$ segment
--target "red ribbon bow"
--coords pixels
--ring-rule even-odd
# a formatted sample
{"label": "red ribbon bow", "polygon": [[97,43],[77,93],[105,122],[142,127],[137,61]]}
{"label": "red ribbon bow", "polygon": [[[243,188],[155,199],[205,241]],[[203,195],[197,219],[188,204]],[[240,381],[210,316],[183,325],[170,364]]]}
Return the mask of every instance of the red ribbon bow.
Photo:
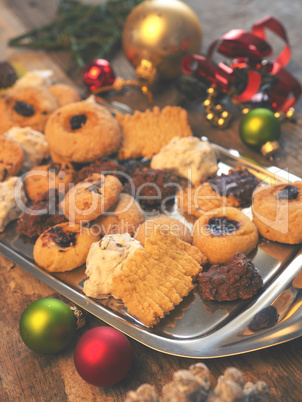
{"label": "red ribbon bow", "polygon": [[[249,32],[239,29],[233,29],[212,43],[209,47],[206,57],[197,55],[183,57],[182,68],[185,73],[192,74],[197,77],[202,77],[206,79],[215,87],[225,93],[232,93],[232,99],[238,102],[247,102],[252,100],[261,89],[264,78],[278,77],[275,81],[274,79],[266,92],[270,100],[273,110],[285,112],[291,107],[293,107],[301,95],[302,91],[300,83],[287,71],[284,68],[289,62],[291,55],[291,50],[285,29],[279,21],[272,17],[266,17],[252,26],[252,30]],[[273,54],[272,48],[266,40],[266,29],[271,31],[286,43],[279,55],[272,61],[263,64],[264,59]],[[212,64],[212,58],[215,51],[222,54],[227,57],[233,59],[229,66],[221,62],[216,65]],[[244,88],[238,88],[238,82],[239,72],[244,79]]]}

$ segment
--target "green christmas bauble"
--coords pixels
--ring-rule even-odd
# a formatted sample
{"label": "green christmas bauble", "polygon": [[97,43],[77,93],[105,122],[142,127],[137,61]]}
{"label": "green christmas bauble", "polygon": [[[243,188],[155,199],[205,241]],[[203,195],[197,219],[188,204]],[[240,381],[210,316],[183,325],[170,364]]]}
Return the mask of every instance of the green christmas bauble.
{"label": "green christmas bauble", "polygon": [[245,144],[255,149],[259,150],[267,145],[272,144],[270,145],[278,144],[277,142],[280,137],[281,133],[281,128],[280,121],[276,118],[274,114],[271,110],[264,108],[257,108],[250,111],[244,115],[240,123],[239,128],[239,133],[242,140]]}
{"label": "green christmas bauble", "polygon": [[29,305],[24,311],[21,317],[20,322],[19,329],[21,337],[26,346],[37,353],[56,353],[64,349],[70,342],[74,335],[76,327],[76,319],[72,310],[63,302],[54,298],[46,298],[37,300]]}

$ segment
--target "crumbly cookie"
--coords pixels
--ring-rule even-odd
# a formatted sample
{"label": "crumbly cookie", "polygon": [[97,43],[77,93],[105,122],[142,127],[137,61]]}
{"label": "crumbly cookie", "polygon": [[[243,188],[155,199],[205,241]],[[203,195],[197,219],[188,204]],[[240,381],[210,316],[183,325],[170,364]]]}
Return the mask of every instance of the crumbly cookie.
{"label": "crumbly cookie", "polygon": [[127,114],[125,115],[117,114],[116,117],[122,127],[123,137],[122,144],[117,157],[121,160],[131,158],[145,157],[149,159],[155,154],[159,152],[162,147],[168,144],[173,137],[183,137],[192,136],[192,132],[188,122],[187,110],[177,106],[167,106],[161,110],[157,106],[150,110],[148,109],[144,112],[136,111],[133,115]]}
{"label": "crumbly cookie", "polygon": [[12,127],[18,126],[19,127],[30,127],[35,130],[43,132],[46,123],[52,112],[59,106],[54,96],[44,87],[34,87],[23,87],[13,88],[4,93],[0,98],[0,135],[6,132]]}
{"label": "crumbly cookie", "polygon": [[237,253],[242,253],[247,255],[257,246],[258,238],[258,232],[254,223],[242,212],[239,209],[231,207],[224,207],[213,210],[202,216],[195,222],[193,230],[193,245],[200,249],[207,257],[211,264],[217,264],[224,263],[231,259]]}
{"label": "crumbly cookie", "polygon": [[143,245],[145,244],[145,240],[153,233],[158,233],[165,234],[170,233],[179,238],[183,241],[192,244],[192,235],[190,230],[188,227],[178,220],[165,215],[160,215],[158,216],[147,220],[141,225],[140,225],[135,234],[135,239],[139,241]]}
{"label": "crumbly cookie", "polygon": [[110,234],[121,234],[128,233],[133,236],[138,227],[145,221],[145,217],[139,205],[135,199],[131,196],[129,194],[121,193],[117,201],[110,209],[100,216],[97,220],[92,223],[96,230],[98,228],[100,232],[103,236]]}
{"label": "crumbly cookie", "polygon": [[28,172],[26,174],[24,182],[26,193],[30,200],[34,200],[50,190],[50,188],[56,188],[60,192],[64,194],[67,192],[72,185],[76,174],[74,169],[72,165],[67,163],[60,164],[58,163],[52,163],[50,164],[38,166],[32,169]]}
{"label": "crumbly cookie", "polygon": [[253,220],[258,229],[259,233],[264,237],[270,240],[284,243],[293,244],[302,243],[302,181],[298,181],[291,184],[280,184],[273,186],[259,186],[254,192],[252,208]]}
{"label": "crumbly cookie", "polygon": [[58,103],[59,107],[75,102],[77,102],[81,100],[81,98],[78,92],[70,85],[69,85],[62,83],[55,83],[57,84],[50,85],[48,88],[49,92],[55,97]]}
{"label": "crumbly cookie", "polygon": [[49,119],[45,128],[45,135],[49,144],[51,155],[66,161],[73,162],[81,162],[79,163],[89,162],[116,152],[120,144],[122,136],[118,122],[105,108],[97,104],[93,104],[85,101],[81,101],[65,105],[54,112]]}
{"label": "crumbly cookie", "polygon": [[151,166],[154,169],[160,169],[175,172],[178,176],[186,178],[194,185],[198,185],[216,174],[218,168],[217,161],[217,157],[214,150],[208,141],[202,141],[198,138],[193,136],[181,138],[175,137],[155,155],[152,157]]}
{"label": "crumbly cookie", "polygon": [[17,219],[23,210],[26,206],[26,201],[27,201],[22,180],[21,178],[15,176],[9,178],[3,182],[0,182],[0,232],[2,232],[8,224],[12,221]]}
{"label": "crumbly cookie", "polygon": [[121,271],[113,277],[111,287],[111,292],[116,298],[120,298],[123,302],[129,313],[140,320],[146,327],[153,327],[162,318],[177,306],[190,292],[195,286],[193,280],[202,270],[201,264],[206,263],[206,258],[198,249],[183,241],[171,234],[162,235],[153,233],[146,239],[145,248],[139,248],[129,257],[123,262]]}
{"label": "crumbly cookie", "polygon": [[0,137],[0,182],[5,180],[9,177],[14,176],[21,170],[23,165],[24,157],[22,149],[18,143],[14,141],[9,140],[2,137]]}
{"label": "crumbly cookie", "polygon": [[199,217],[208,212],[214,209],[224,207],[243,207],[251,204],[252,200],[252,194],[259,182],[258,178],[254,176],[251,172],[244,168],[239,167],[232,170],[227,174],[218,175],[212,179],[198,186],[188,187],[179,191],[177,194],[177,200],[180,210],[185,213]]}
{"label": "crumbly cookie", "polygon": [[90,248],[91,244],[99,240],[99,236],[95,234],[88,228],[83,227],[65,222],[52,227],[41,234],[35,243],[33,253],[34,259],[37,265],[46,270],[52,272],[62,272],[69,271],[83,264],[86,260],[87,255]]}
{"label": "crumbly cookie", "polygon": [[24,157],[24,161],[23,166],[24,170],[28,170],[39,165],[43,160],[49,158],[49,149],[48,144],[43,133],[40,132],[29,127],[13,127],[9,130],[3,134],[3,137],[15,141],[19,144],[23,151]]}
{"label": "crumbly cookie", "polygon": [[91,221],[96,219],[108,210],[118,199],[123,187],[119,180],[115,177],[110,175],[106,176],[100,174],[94,173],[83,181],[79,183],[69,190],[61,204],[62,209],[67,219],[72,222]]}
{"label": "crumbly cookie", "polygon": [[165,208],[167,203],[173,199],[178,189],[178,184],[174,183],[169,173],[159,169],[154,169],[146,167],[138,168],[125,183],[123,191],[128,193],[137,199],[139,203],[146,206],[150,206],[162,204],[162,207]]}

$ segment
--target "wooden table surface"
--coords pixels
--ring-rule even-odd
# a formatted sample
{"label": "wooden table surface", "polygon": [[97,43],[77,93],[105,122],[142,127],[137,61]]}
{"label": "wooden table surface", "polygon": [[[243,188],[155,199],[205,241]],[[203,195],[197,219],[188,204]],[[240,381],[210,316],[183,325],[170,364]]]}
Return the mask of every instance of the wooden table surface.
{"label": "wooden table surface", "polygon": [[[64,351],[54,355],[42,355],[32,352],[23,344],[18,331],[20,317],[27,305],[36,300],[47,296],[59,297],[53,290],[2,256],[0,256],[0,296],[1,300],[0,353],[0,401],[122,401],[129,390],[133,390],[143,383],[151,383],[160,391],[163,385],[170,381],[174,372],[179,369],[186,369],[197,360],[166,355],[150,349],[134,340],[130,339],[133,350],[133,362],[131,370],[125,379],[115,386],[104,388],[95,387],[84,382],[76,372],[73,361],[73,353],[75,345],[80,336],[89,328],[106,324],[89,314],[86,326],[77,332],[74,340]],[[185,2],[196,12],[203,26],[203,53],[212,41],[232,28],[249,29],[253,23],[270,14],[281,20],[287,30],[292,49],[292,58],[287,68],[302,82],[301,20],[302,0],[293,0],[289,3],[282,0],[268,1],[213,0],[209,2],[201,2],[197,0],[190,0]],[[246,381],[264,380],[271,389],[271,401],[280,401],[284,402],[301,400],[301,365],[302,357],[301,338],[283,344],[239,356],[202,360],[211,371],[213,384],[228,366],[234,366],[241,370]],[[38,68],[51,68],[59,81],[76,82],[80,89],[84,90],[80,75],[69,76],[64,72],[66,59],[63,54],[57,53],[47,54],[42,51],[32,51],[8,48],[6,44],[8,39],[24,32],[33,27],[41,26],[53,19],[56,11],[57,1],[33,0],[0,0],[0,51],[2,61],[8,59],[21,62],[29,69]],[[190,120],[194,133],[207,136],[210,140],[228,148],[235,148],[247,155],[261,162],[267,162],[263,157],[247,148],[240,140],[238,134],[238,119],[234,119],[230,127],[223,131],[217,130],[206,123],[202,108],[195,105],[190,110]],[[302,115],[300,102],[296,107],[298,119],[296,123],[287,122],[282,125],[281,151],[272,163],[297,175],[301,175]],[[134,70],[121,51],[111,59],[116,74],[124,78],[133,78]],[[147,99],[137,91],[129,90],[126,94],[117,98],[132,107],[143,110],[149,106]],[[154,104],[161,106],[174,101],[173,89],[168,86],[156,94]]]}

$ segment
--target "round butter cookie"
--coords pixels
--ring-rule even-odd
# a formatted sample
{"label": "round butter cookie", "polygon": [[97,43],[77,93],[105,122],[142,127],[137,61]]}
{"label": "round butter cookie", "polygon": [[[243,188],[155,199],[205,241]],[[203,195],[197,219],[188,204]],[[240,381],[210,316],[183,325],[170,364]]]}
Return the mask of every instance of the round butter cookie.
{"label": "round butter cookie", "polygon": [[145,218],[143,213],[137,201],[131,196],[129,194],[121,193],[119,196],[118,201],[106,212],[93,222],[93,226],[99,229],[100,233],[104,236],[110,234],[123,234],[128,233],[133,236],[137,228],[144,222]]}
{"label": "round butter cookie", "polygon": [[59,106],[54,96],[44,87],[31,87],[16,87],[4,93],[0,98],[0,135],[7,131],[13,127],[30,127],[35,130],[42,132],[44,132],[46,122],[52,113]]}
{"label": "round butter cookie", "polygon": [[293,244],[302,243],[302,181],[298,181],[291,184],[280,184],[273,186],[259,186],[254,192],[252,208],[253,220],[258,229],[259,233],[264,237],[270,240],[282,243]]}
{"label": "round butter cookie", "polygon": [[134,237],[144,246],[146,237],[148,237],[153,233],[158,234],[156,233],[165,234],[170,233],[184,241],[188,243],[192,244],[192,235],[190,229],[178,220],[165,215],[161,215],[154,218],[151,218],[145,221],[137,230]]}
{"label": "round butter cookie", "polygon": [[97,104],[93,104],[85,101],[81,101],[65,105],[54,112],[49,119],[45,128],[45,135],[48,141],[51,155],[57,160],[60,158],[62,160],[82,163],[89,162],[116,152],[120,145],[122,137],[121,131],[117,120],[103,107]]}
{"label": "round butter cookie", "polygon": [[33,253],[34,259],[37,265],[46,270],[52,272],[62,272],[69,271],[85,263],[91,244],[99,240],[99,236],[95,234],[88,228],[82,227],[79,225],[71,225],[68,221],[54,226],[43,232],[35,242]]}
{"label": "round butter cookie", "polygon": [[213,210],[202,216],[195,222],[193,230],[193,245],[200,249],[207,257],[210,264],[221,264],[227,262],[237,253],[241,253],[247,255],[257,246],[258,240],[258,232],[254,223],[242,212],[239,209],[231,207],[226,207]]}
{"label": "round butter cookie", "polygon": [[28,172],[26,174],[24,182],[26,193],[30,200],[34,200],[41,196],[45,193],[49,191],[50,188],[55,188],[61,193],[65,194],[73,184],[76,173],[72,165],[68,163],[52,163],[50,164],[38,166],[32,169]]}
{"label": "round butter cookie", "polygon": [[14,176],[21,170],[23,165],[24,157],[22,149],[18,143],[14,141],[9,140],[2,137],[0,137],[0,182],[5,180],[9,177]]}
{"label": "round butter cookie", "polygon": [[81,101],[81,98],[79,94],[72,86],[65,84],[61,83],[57,83],[57,84],[50,85],[48,88],[49,92],[55,97],[58,103],[59,107],[75,102]]}
{"label": "round butter cookie", "polygon": [[120,181],[115,177],[110,175],[106,176],[100,174],[94,173],[83,181],[78,183],[74,187],[70,189],[61,203],[61,206],[64,214],[67,219],[72,222],[90,221],[94,220],[109,209],[118,199],[123,187]]}

